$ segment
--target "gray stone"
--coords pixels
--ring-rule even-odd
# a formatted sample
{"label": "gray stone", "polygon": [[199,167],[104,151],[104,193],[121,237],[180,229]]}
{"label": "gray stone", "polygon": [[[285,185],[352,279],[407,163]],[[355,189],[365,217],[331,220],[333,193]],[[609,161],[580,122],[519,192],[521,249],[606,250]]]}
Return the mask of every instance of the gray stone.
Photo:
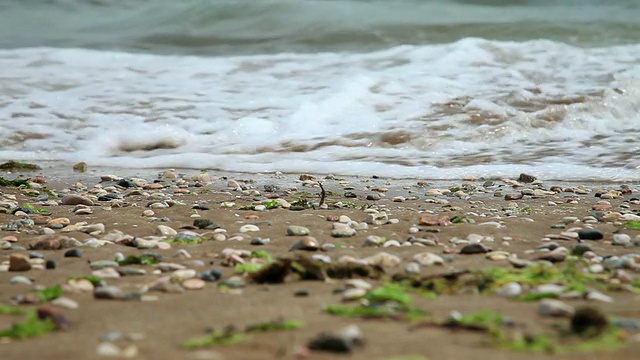
{"label": "gray stone", "polygon": [[556,317],[570,317],[574,315],[575,309],[571,306],[559,300],[546,298],[541,300],[538,306],[538,313],[543,316]]}
{"label": "gray stone", "polygon": [[351,237],[355,235],[356,235],[356,230],[351,228],[347,229],[335,229],[331,231],[331,236],[340,238],[343,237]]}
{"label": "gray stone", "polygon": [[14,284],[18,284],[31,285],[32,283],[32,281],[28,278],[24,276],[15,276],[10,279],[10,283]]}
{"label": "gray stone", "polygon": [[115,286],[103,286],[94,288],[94,298],[99,299],[123,299],[125,295],[123,291],[119,287]]}
{"label": "gray stone", "polygon": [[308,228],[301,226],[294,225],[290,225],[287,229],[287,235],[292,236],[305,236],[310,234],[310,232]]}

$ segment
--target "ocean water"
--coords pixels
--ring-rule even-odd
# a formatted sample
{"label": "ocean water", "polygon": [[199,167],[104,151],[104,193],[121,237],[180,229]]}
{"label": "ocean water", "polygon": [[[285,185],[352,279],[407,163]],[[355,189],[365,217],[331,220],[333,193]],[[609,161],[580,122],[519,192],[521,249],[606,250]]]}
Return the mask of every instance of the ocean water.
{"label": "ocean water", "polygon": [[305,172],[435,179],[458,179],[464,176],[489,177],[513,177],[523,172],[555,180],[638,181],[640,177],[640,1],[568,0],[435,0],[431,1],[297,0],[126,0],[5,0],[0,3],[0,160],[51,161],[70,164],[85,160],[89,165],[129,168],[183,168],[251,172]]}

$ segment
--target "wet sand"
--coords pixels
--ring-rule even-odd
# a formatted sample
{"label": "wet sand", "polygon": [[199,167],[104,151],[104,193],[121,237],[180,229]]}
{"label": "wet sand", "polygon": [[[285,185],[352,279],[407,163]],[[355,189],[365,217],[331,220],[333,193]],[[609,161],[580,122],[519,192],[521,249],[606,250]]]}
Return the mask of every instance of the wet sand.
{"label": "wet sand", "polygon": [[[306,226],[320,244],[336,244],[335,248],[322,251],[298,253],[327,255],[335,263],[345,256],[362,259],[385,251],[402,259],[397,267],[385,267],[382,279],[365,279],[375,287],[404,272],[415,254],[428,251],[448,259],[443,265],[421,266],[419,276],[492,267],[512,267],[507,260],[491,261],[483,254],[456,254],[465,245],[454,241],[475,233],[483,237],[481,243],[495,251],[505,251],[520,258],[534,260],[545,253],[534,249],[546,243],[545,236],[577,228],[592,227],[604,233],[604,240],[587,241],[597,256],[637,253],[637,248],[611,245],[613,232],[623,228],[619,222],[574,223],[561,230],[550,228],[567,216],[582,219],[595,211],[591,208],[602,200],[594,194],[612,191],[618,197],[610,199],[611,211],[638,215],[640,205],[634,202],[638,189],[631,186],[633,192],[617,194],[621,184],[567,184],[547,182],[528,184],[495,180],[490,185],[481,180],[440,182],[370,178],[341,178],[318,175],[304,183],[298,175],[260,175],[207,173],[209,179],[196,180],[197,172],[186,171],[184,185],[166,178],[162,189],[140,189],[117,187],[112,192],[123,196],[120,208],[95,199],[98,184],[102,187],[115,186],[113,181],[100,182],[100,174],[69,174],[68,180],[58,172],[44,173],[45,187],[62,196],[71,191],[95,200],[91,215],[73,214],[74,205],[41,206],[23,190],[1,186],[1,199],[48,209],[52,218],[67,217],[72,225],[82,221],[105,225],[105,233],[92,235],[76,231],[67,233],[55,229],[55,235],[38,235],[43,225],[35,225],[31,231],[0,231],[0,237],[17,236],[10,249],[0,252],[2,262],[46,237],[66,235],[83,242],[114,230],[143,239],[154,235],[158,225],[198,232],[208,239],[200,244],[174,244],[168,249],[142,249],[111,243],[97,248],[79,246],[82,258],[64,257],[66,250],[38,250],[46,260],[56,260],[56,269],[20,271],[0,271],[0,304],[14,304],[14,298],[38,288],[64,285],[63,296],[78,302],[78,309],[54,307],[69,320],[68,328],[25,340],[1,339],[0,352],[2,359],[78,359],[97,358],[96,351],[106,333],[119,332],[123,338],[111,342],[121,349],[130,348],[135,359],[255,359],[308,357],[315,359],[345,358],[341,354],[303,349],[318,333],[336,331],[350,323],[360,327],[366,345],[353,348],[350,359],[390,359],[413,355],[428,359],[526,359],[547,358],[549,354],[511,351],[497,348],[486,334],[433,327],[412,329],[412,322],[398,320],[347,318],[323,313],[323,306],[342,304],[342,294],[333,290],[344,286],[346,279],[298,280],[291,276],[281,284],[255,284],[244,274],[247,285],[237,291],[222,291],[216,282],[207,282],[203,289],[172,293],[151,291],[141,300],[95,299],[93,293],[75,291],[66,284],[69,278],[91,275],[90,261],[113,260],[118,252],[126,256],[151,252],[161,254],[166,262],[183,264],[199,273],[215,267],[222,272],[221,281],[237,275],[233,267],[223,266],[222,252],[226,249],[263,250],[274,256],[295,256],[288,249],[303,236],[287,236],[288,225]],[[428,298],[412,294],[416,307],[425,311],[435,321],[444,321],[453,310],[465,314],[491,309],[534,331],[549,331],[555,324],[566,327],[569,319],[542,317],[537,312],[538,303],[510,300],[495,294],[463,292]],[[182,349],[181,342],[206,335],[209,328],[221,329],[231,324],[237,328],[281,318],[301,320],[305,325],[295,330],[252,335],[240,343],[193,350]],[[628,291],[602,291],[613,298],[612,303],[572,299],[562,300],[572,306],[593,305],[613,317],[638,319],[638,295]],[[332,238],[332,218],[344,215],[361,224],[367,217],[366,208],[385,212],[398,223],[371,225],[350,237]],[[251,245],[249,240],[212,241],[213,231],[192,228],[195,214],[219,224],[229,235],[237,233],[242,225],[255,224],[260,230],[247,234],[271,239],[267,245]],[[626,345],[613,351],[555,354],[560,359],[585,359],[634,358],[640,347],[632,335]],[[131,265],[148,271],[144,276],[123,276],[105,281],[128,292],[137,291],[166,274],[154,274],[155,265]],[[411,236],[422,237],[437,236],[437,246],[362,247],[368,235],[375,235],[404,244]],[[303,198],[316,207],[296,211],[279,207],[265,211],[241,210],[237,207],[268,202],[277,197],[292,203]],[[163,193],[182,203],[166,208],[153,208],[156,217],[169,217],[169,222],[156,222],[142,215],[154,193]],[[456,223],[445,226],[419,225],[423,213],[471,218],[475,223]],[[521,194],[523,189],[543,189],[546,193],[507,202],[504,195]],[[425,196],[430,189],[447,189],[459,186],[464,193]],[[32,279],[33,285],[13,284],[9,280],[18,274]],[[0,330],[8,327],[20,317],[0,315]],[[319,205],[321,190],[314,182],[320,180],[326,190],[325,209]],[[583,194],[565,191],[554,193],[549,189],[555,186],[585,190]],[[15,215],[2,213],[0,225],[18,219]],[[151,183],[159,177],[154,171],[139,176]],[[578,240],[552,240],[570,249]],[[189,252],[190,260],[176,254],[179,248]],[[640,232],[627,229],[623,231],[634,239]],[[266,192],[265,185],[277,185],[275,192]],[[245,190],[228,186],[233,179]],[[207,206],[209,210],[193,210],[193,205]],[[367,200],[367,195],[380,195],[380,200]],[[485,222],[497,222],[502,226],[480,225]],[[221,207],[221,203],[235,202],[233,207]],[[307,291],[309,296],[295,296],[299,291]],[[396,196],[404,196],[404,201],[391,201]],[[5,178],[13,179],[15,174],[2,173]],[[419,232],[409,233],[415,224]]]}

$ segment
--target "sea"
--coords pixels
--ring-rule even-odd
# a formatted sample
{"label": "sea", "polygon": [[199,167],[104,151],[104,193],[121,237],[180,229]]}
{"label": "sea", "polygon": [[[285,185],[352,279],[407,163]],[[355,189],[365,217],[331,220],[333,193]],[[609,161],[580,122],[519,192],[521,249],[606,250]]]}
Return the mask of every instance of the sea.
{"label": "sea", "polygon": [[0,159],[70,165],[84,160],[90,167],[203,169],[247,173],[327,173],[343,175],[430,179],[491,178],[517,177],[522,172],[550,180],[640,182],[640,0],[119,0],[4,0],[0,2]]}

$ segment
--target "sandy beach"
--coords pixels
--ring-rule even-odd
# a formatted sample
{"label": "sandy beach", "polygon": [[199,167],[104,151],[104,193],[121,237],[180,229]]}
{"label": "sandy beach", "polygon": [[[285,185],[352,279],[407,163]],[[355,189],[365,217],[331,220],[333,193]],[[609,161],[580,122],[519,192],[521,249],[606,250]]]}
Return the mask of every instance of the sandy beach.
{"label": "sandy beach", "polygon": [[[556,357],[566,359],[606,359],[633,358],[640,349],[636,327],[640,328],[636,263],[640,231],[631,228],[640,211],[637,184],[567,183],[528,179],[439,181],[297,174],[249,174],[161,170],[132,174],[112,169],[78,173],[48,170],[32,173],[0,173],[4,179],[31,178],[31,187],[0,186],[0,244],[0,305],[28,310],[40,307],[44,321],[55,323],[60,328],[28,339],[0,338],[1,359],[81,359],[113,357],[143,359],[350,359],[530,359]],[[416,288],[403,284],[411,301],[402,304],[424,315],[410,320],[401,307],[389,316],[374,318],[349,317],[326,313],[329,306],[348,308],[371,305],[375,289],[413,282]],[[575,310],[586,307],[604,314],[620,342],[612,349],[580,349],[578,344],[594,340],[571,332]],[[533,268],[577,269],[585,283],[581,286],[555,278],[545,282],[487,280],[487,269],[504,268],[518,273]],[[546,334],[555,344],[545,351],[508,349],[508,341],[497,340],[494,329],[507,336]],[[485,311],[502,315],[503,324],[476,327],[461,323],[445,326],[447,319]],[[187,349],[184,342],[206,336],[214,331],[241,334],[240,342]],[[247,327],[283,320],[300,320],[301,326],[290,330],[255,332]],[[119,265],[106,263],[151,253],[159,263]],[[250,270],[277,264],[286,268],[279,276],[258,277]],[[34,291],[60,286],[63,293],[57,298],[33,301]],[[0,332],[23,320],[26,315],[0,315]],[[565,306],[548,314],[541,310],[541,303],[551,299]],[[95,289],[79,279],[92,275],[103,278]],[[318,340],[321,333],[339,343],[337,349]],[[435,278],[448,289],[422,287]],[[332,267],[340,264],[351,269],[342,273]],[[628,320],[625,326],[614,325],[614,319]],[[537,291],[545,296],[523,299]],[[350,325],[349,335],[339,332]]]}

